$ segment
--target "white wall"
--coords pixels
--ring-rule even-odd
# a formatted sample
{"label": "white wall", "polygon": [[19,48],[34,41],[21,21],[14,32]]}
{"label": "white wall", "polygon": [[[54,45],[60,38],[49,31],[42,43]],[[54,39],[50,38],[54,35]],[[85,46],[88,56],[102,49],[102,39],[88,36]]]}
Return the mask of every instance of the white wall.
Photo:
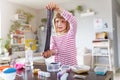
{"label": "white wall", "polygon": [[[59,4],[61,7],[67,10],[75,9],[78,4],[79,5],[83,5],[84,9],[90,8],[94,10],[96,13],[96,15],[87,17],[80,17],[80,14],[75,10],[75,17],[77,18],[78,26],[77,33],[76,38],[77,36],[76,43],[77,43],[78,55],[82,53],[83,53],[83,49],[86,47],[90,49],[92,48],[92,40],[95,39],[94,29],[93,24],[93,20],[96,18],[100,18],[104,20],[108,24],[108,28],[109,34],[111,39],[114,39],[112,38],[117,34],[115,33],[113,37],[113,33],[113,27],[117,26],[115,25],[115,21],[116,21],[113,17],[114,21],[114,23],[113,25],[112,19],[113,15],[112,13],[116,11],[118,11],[114,9],[112,12],[112,6],[114,6],[117,4],[112,5],[112,2],[113,4],[114,0],[74,0],[76,1],[72,0],[74,1],[71,3],[65,3]],[[2,36],[3,38],[7,38],[7,35],[6,35],[8,32],[11,24],[10,21],[12,17],[15,13],[16,9],[21,8],[27,11],[29,11],[35,15],[35,17],[30,24],[33,26],[37,27],[41,24],[40,19],[46,17],[46,11],[45,9],[41,10],[38,10],[40,11],[34,9],[23,6],[22,6],[8,2],[4,0],[0,1],[0,5],[2,9],[0,10],[2,11],[1,15],[3,16],[1,16],[2,22],[1,20]],[[40,33],[41,47],[40,46],[41,50],[42,51],[44,47],[44,43],[45,39],[43,37],[45,36],[45,32],[40,32],[39,35]],[[114,47],[117,43],[115,39]],[[115,64],[118,64],[117,59],[118,61],[118,57],[115,62],[117,63]],[[115,53],[115,57],[119,55],[118,54],[116,55]]]}
{"label": "white wall", "polygon": [[[112,23],[112,4],[111,0],[89,0],[91,1],[87,0],[78,0],[74,1],[74,0],[73,1],[72,3],[68,3],[60,4],[58,5],[67,10],[75,9],[76,9],[77,5],[81,5],[83,6],[85,10],[89,8],[93,9],[96,13],[96,15],[85,17],[80,17],[80,13],[79,13],[75,10],[75,16],[77,19],[78,25],[76,39],[78,54],[78,56],[80,56],[81,53],[85,53],[83,52],[84,48],[92,49],[92,40],[95,39],[94,29],[93,20],[96,18],[100,18],[104,20],[102,21],[105,21],[108,25],[109,37],[112,39],[113,38],[112,33],[112,26],[113,28]],[[45,12],[46,13],[43,9],[44,12],[40,13],[42,16],[46,16]],[[43,42],[42,43],[44,46],[44,39],[42,39]],[[81,62],[83,61],[78,61],[79,65],[80,63]],[[44,33],[43,31],[41,34],[45,34]],[[42,49],[45,47],[41,46]],[[41,36],[41,38],[44,38],[42,37],[45,35]],[[79,59],[81,57],[77,58]]]}
{"label": "white wall", "polygon": [[[90,0],[78,0],[74,1],[72,3],[68,3],[60,4],[58,5],[67,10],[75,9],[76,9],[77,5],[81,5],[83,6],[85,10],[89,8],[93,9],[96,13],[96,15],[92,16],[84,17],[80,17],[80,14],[75,10],[75,16],[77,19],[78,24],[77,33],[76,37],[77,37],[76,41],[79,54],[83,52],[83,50],[85,47],[91,49],[92,47],[92,40],[95,39],[94,28],[93,24],[93,20],[96,18],[100,18],[104,20],[103,21],[107,22],[108,26],[108,32],[109,30],[111,36],[112,32],[112,20],[111,11],[112,13],[111,8],[111,1],[109,0],[101,0],[103,1],[94,0],[88,1]],[[42,16],[46,16],[45,12],[46,13],[43,9],[44,12],[40,13]]]}
{"label": "white wall", "polygon": [[[78,45],[77,46],[78,49],[80,53],[84,51],[82,50],[86,47],[91,49],[92,45],[92,41],[95,37],[94,30],[93,32],[94,27],[93,26],[93,22],[94,18],[101,18],[108,23],[108,28],[111,34],[112,25],[111,25],[112,23],[111,18],[112,20],[111,13],[111,5],[110,0],[99,1],[97,0],[91,0],[89,3],[89,0],[76,0],[78,1],[73,1],[73,3],[72,4],[66,3],[62,4],[58,4],[63,8],[69,10],[74,9],[76,9],[77,5],[83,5],[84,9],[87,10],[85,9],[89,8],[93,9],[96,13],[96,15],[87,17],[80,17],[80,14],[75,10],[75,16],[77,19],[78,24],[77,37],[76,35],[77,39],[76,40]],[[33,9],[23,6],[15,4],[9,2],[4,0],[5,1],[1,1],[2,5],[1,3],[2,9],[2,25],[1,23],[2,27],[2,37],[6,37],[4,38],[8,37],[6,36],[6,32],[8,33],[11,22],[10,21],[15,13],[16,9],[21,8],[25,10],[30,12],[35,15],[35,17],[30,24],[35,27],[38,27],[41,23],[40,24],[40,19],[46,17],[46,11],[45,9],[41,10],[38,11],[38,10]],[[42,35],[41,38],[43,38]]]}
{"label": "white wall", "polygon": [[117,51],[119,51],[119,47],[118,47],[120,44],[118,37],[120,33],[120,32],[117,31],[120,31],[116,29],[120,29],[118,27],[120,26],[118,25],[120,22],[118,22],[118,16],[120,16],[120,6],[116,0],[112,0],[112,14],[113,28],[113,44],[114,48],[113,46],[114,50],[114,61],[116,68],[119,68],[120,66],[120,61],[119,63],[120,59],[120,53]]}
{"label": "white wall", "polygon": [[10,25],[12,24],[11,21],[12,20],[14,15],[15,15],[17,9],[22,9],[26,11],[27,12],[29,12],[33,14],[34,16],[33,20],[30,22],[31,26],[36,27],[38,27],[37,22],[38,21],[37,18],[38,18],[37,15],[38,15],[37,10],[30,8],[29,8],[25,6],[23,6],[9,2],[5,0],[2,1],[0,0],[1,6],[1,20],[2,18],[1,25],[2,30],[1,34],[2,32],[2,37],[6,39],[7,39],[7,35],[9,31]]}
{"label": "white wall", "polygon": [[119,45],[120,41],[120,15],[117,14],[116,16],[117,18],[117,31],[118,43],[118,48],[117,46],[118,50],[118,58],[119,62],[118,60],[119,64],[120,67],[120,43]]}

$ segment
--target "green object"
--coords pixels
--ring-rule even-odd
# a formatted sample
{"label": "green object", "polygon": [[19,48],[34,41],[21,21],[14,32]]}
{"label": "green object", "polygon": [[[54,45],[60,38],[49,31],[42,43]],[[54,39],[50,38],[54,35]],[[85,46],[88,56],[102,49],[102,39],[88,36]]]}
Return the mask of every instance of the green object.
{"label": "green object", "polygon": [[83,11],[83,7],[80,5],[78,5],[76,9],[79,13],[80,12]]}

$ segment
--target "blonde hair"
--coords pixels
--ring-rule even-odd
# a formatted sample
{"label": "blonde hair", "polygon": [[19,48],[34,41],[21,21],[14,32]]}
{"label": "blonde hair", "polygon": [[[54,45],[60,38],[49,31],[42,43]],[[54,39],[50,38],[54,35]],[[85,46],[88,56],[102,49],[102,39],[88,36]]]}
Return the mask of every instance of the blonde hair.
{"label": "blonde hair", "polygon": [[[54,15],[53,22],[54,29],[56,33],[58,32],[55,25],[55,21],[57,18],[61,19],[65,19],[63,16],[62,17],[60,13],[57,13]],[[70,27],[70,25],[68,21],[66,21],[66,29],[64,31],[65,33],[69,31]]]}

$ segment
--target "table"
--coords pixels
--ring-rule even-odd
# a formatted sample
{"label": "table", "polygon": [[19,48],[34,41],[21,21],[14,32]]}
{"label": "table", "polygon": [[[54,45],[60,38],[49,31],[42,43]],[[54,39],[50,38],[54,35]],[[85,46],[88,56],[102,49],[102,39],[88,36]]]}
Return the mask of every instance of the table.
{"label": "table", "polygon": [[[56,72],[51,72],[51,77],[46,79],[39,79],[38,76],[39,75],[33,74],[31,70],[23,70],[25,69],[19,71],[17,72],[21,74],[19,75],[17,75],[15,80],[58,80],[57,77]],[[113,80],[113,72],[112,71],[108,71],[105,76],[96,75],[94,71],[92,70],[91,69],[88,73],[82,74],[87,76],[86,79],[84,79],[85,80]],[[68,77],[68,80],[83,80],[83,79],[78,79],[73,78],[73,75],[76,74],[71,71]],[[34,65],[34,68],[40,68],[42,70],[46,71],[46,66],[44,65]]]}

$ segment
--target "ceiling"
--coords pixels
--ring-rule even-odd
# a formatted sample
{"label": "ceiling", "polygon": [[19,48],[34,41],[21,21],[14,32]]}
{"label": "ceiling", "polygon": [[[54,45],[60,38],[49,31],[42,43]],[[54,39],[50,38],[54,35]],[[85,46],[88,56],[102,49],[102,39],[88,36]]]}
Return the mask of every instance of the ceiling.
{"label": "ceiling", "polygon": [[8,0],[8,1],[16,3],[22,5],[26,6],[37,9],[41,9],[41,8],[45,7],[45,5],[52,1],[52,2],[56,2],[58,4],[66,3],[75,1],[73,0]]}
{"label": "ceiling", "polygon": [[[50,2],[57,2],[55,3],[60,4],[64,3],[64,4],[69,2],[70,3],[71,3],[75,0],[8,0],[8,1],[22,5],[30,7],[36,9],[40,9],[46,7],[44,6]],[[120,4],[120,0],[117,0],[119,4]]]}

